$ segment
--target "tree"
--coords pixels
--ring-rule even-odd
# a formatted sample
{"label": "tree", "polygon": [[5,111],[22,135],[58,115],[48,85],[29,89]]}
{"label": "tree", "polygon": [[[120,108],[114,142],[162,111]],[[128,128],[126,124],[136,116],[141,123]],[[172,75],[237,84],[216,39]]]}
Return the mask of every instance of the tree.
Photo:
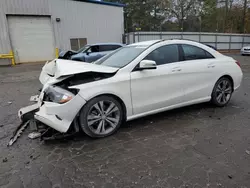
{"label": "tree", "polygon": [[145,0],[141,1],[135,0],[109,0],[107,1],[113,2],[117,2],[126,4],[126,7],[124,8],[125,26],[125,32],[128,32],[135,31],[135,28],[139,27],[141,30],[148,31],[157,31],[161,29],[162,22],[163,22],[165,18],[164,15],[165,7],[167,4],[168,0]]}
{"label": "tree", "polygon": [[240,30],[241,33],[244,33],[245,31],[245,24],[246,18],[247,4],[247,0],[244,0],[243,12],[242,21],[242,26]]}
{"label": "tree", "polygon": [[250,0],[140,0],[142,1],[134,0],[107,0],[105,1],[117,2],[127,4],[124,9],[125,27],[125,32],[129,32],[136,31],[136,28],[141,28],[142,31],[192,31],[196,32],[200,31],[209,32],[250,32],[250,17],[249,4]]}
{"label": "tree", "polygon": [[202,23],[201,25],[202,31],[207,32],[214,32],[218,31],[218,23],[217,18],[218,14],[217,9],[218,11],[217,4],[217,0],[204,0],[203,3],[202,11],[200,16],[201,16]]}
{"label": "tree", "polygon": [[[198,17],[201,11],[200,10],[202,6],[202,1],[200,0],[172,0],[171,3],[169,10],[170,14],[175,17],[177,18],[180,30],[184,30],[183,25],[184,27],[184,23],[192,20],[195,16]],[[190,20],[189,19],[190,17]]]}

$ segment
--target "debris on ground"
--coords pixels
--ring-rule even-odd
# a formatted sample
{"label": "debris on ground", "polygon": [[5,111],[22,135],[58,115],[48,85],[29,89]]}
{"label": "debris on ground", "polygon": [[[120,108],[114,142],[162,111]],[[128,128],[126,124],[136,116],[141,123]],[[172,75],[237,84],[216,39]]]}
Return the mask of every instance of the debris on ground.
{"label": "debris on ground", "polygon": [[231,179],[233,178],[232,175],[228,175],[228,178]]}
{"label": "debris on ground", "polygon": [[239,109],[241,107],[237,106],[233,106],[231,107]]}
{"label": "debris on ground", "polygon": [[198,128],[194,128],[194,132],[199,132],[200,130]]}
{"label": "debris on ground", "polygon": [[40,154],[38,154],[38,155],[32,158],[32,160],[35,160],[40,157]]}
{"label": "debris on ground", "polygon": [[8,104],[12,104],[11,100],[10,102],[9,100]]}
{"label": "debris on ground", "polygon": [[222,143],[223,142],[219,142],[220,146]]}
{"label": "debris on ground", "polygon": [[41,133],[39,132],[33,132],[29,134],[28,137],[28,138],[32,139],[35,139],[41,137]]}
{"label": "debris on ground", "polygon": [[246,150],[246,152],[249,156],[250,155],[250,151],[248,150]]}
{"label": "debris on ground", "polygon": [[16,140],[20,137],[23,132],[28,125],[29,123],[29,121],[25,122],[22,122],[17,128],[13,134],[13,135],[10,140],[7,146],[12,146]]}
{"label": "debris on ground", "polygon": [[4,126],[3,124],[0,124],[0,128]]}
{"label": "debris on ground", "polygon": [[9,160],[6,158],[5,158],[3,159],[3,163],[5,163]]}

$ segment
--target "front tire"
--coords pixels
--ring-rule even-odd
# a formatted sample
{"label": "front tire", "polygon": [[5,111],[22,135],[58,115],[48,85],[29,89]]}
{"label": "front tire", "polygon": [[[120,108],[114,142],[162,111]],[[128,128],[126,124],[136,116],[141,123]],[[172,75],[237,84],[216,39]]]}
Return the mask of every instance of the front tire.
{"label": "front tire", "polygon": [[233,91],[233,84],[231,80],[230,79],[226,77],[222,77],[217,81],[215,85],[212,93],[212,97],[211,102],[215,105],[219,107],[222,107],[226,106],[229,102],[231,98]]}
{"label": "front tire", "polygon": [[101,96],[92,99],[84,106],[80,112],[79,120],[80,124],[80,126],[85,133],[89,136],[95,138],[105,137],[110,135],[117,131],[119,128],[122,122],[123,118],[123,112],[121,104],[114,98],[109,96]]}

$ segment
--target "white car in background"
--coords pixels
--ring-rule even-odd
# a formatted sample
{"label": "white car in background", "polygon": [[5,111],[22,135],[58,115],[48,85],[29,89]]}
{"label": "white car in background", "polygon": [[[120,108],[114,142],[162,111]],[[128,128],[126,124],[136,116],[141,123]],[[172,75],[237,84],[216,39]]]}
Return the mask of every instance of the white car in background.
{"label": "white car in background", "polygon": [[250,55],[250,46],[246,46],[242,48],[241,51],[241,55]]}
{"label": "white car in background", "polygon": [[159,40],[136,43],[120,48],[114,52],[98,60],[94,64],[57,59],[50,62],[45,65],[40,76],[40,80],[43,84],[43,88],[37,100],[37,104],[23,108],[19,112],[19,116],[22,120],[25,115],[33,112],[36,120],[60,132],[64,133],[70,131],[73,124],[82,129],[85,133],[91,137],[104,137],[113,134],[120,126],[123,122],[164,111],[189,105],[210,101],[217,106],[221,107],[225,106],[229,102],[234,91],[240,86],[243,75],[239,64],[235,59],[225,56],[205,45],[196,42],[183,40]]}

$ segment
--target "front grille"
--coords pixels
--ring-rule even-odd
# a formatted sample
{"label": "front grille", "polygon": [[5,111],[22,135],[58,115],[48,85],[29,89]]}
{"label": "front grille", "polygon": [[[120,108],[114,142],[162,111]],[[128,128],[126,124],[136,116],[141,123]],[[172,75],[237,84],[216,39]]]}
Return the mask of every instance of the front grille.
{"label": "front grille", "polygon": [[250,51],[250,48],[244,48],[245,51]]}

